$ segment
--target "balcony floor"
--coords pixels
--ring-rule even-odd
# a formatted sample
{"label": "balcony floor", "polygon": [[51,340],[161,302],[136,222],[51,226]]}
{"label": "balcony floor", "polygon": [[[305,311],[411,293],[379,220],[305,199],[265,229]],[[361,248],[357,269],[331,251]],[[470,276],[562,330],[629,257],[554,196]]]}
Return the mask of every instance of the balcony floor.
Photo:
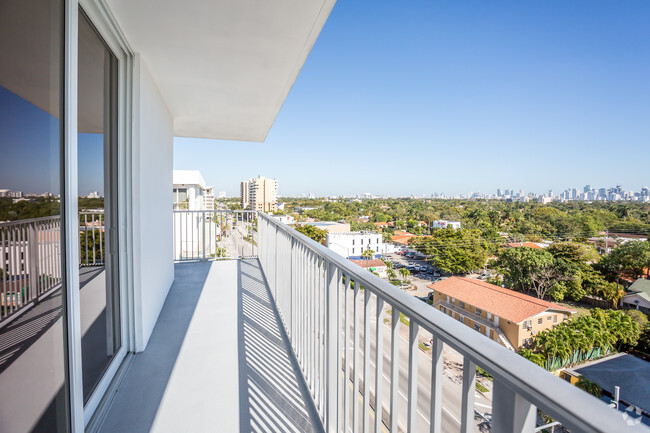
{"label": "balcony floor", "polygon": [[293,354],[257,259],[210,262],[175,264],[175,279],[161,312],[146,350],[135,355],[129,370],[118,390],[100,432],[215,432],[284,431],[303,432],[322,431],[315,408]]}

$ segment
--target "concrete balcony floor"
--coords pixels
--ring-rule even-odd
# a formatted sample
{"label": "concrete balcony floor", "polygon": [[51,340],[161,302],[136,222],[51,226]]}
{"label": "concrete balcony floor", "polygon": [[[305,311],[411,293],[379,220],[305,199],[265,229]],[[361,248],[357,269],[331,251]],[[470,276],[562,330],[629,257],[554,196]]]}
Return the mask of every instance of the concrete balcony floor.
{"label": "concrete balcony floor", "polygon": [[318,432],[322,431],[314,405],[294,357],[257,259],[209,262],[175,264],[175,279],[145,351],[135,355],[128,371],[114,398],[100,431],[104,433],[185,432],[258,432],[267,431]]}

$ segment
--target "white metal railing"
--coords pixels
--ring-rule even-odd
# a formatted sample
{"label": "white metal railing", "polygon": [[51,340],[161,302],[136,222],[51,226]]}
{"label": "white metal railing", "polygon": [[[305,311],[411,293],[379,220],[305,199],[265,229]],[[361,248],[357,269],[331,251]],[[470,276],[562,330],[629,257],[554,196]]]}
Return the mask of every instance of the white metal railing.
{"label": "white metal railing", "polygon": [[36,300],[60,285],[62,280],[61,267],[61,220],[59,215],[47,217],[0,223],[0,323],[14,316]]}
{"label": "white metal railing", "polygon": [[[538,409],[551,416],[573,432],[649,432],[645,426],[628,421],[625,416],[583,391],[558,378],[515,353],[415,298],[267,215],[259,213],[260,262],[313,400],[326,432],[371,431],[417,431],[418,416],[426,416],[426,431],[441,432],[443,427],[442,385],[443,381],[443,343],[463,356],[461,395],[456,409],[461,432],[475,431],[474,410],[476,365],[493,375],[491,427],[493,432],[531,432],[535,429]],[[421,327],[433,336],[431,364],[424,370],[431,373],[430,379],[419,377],[418,332]],[[409,320],[407,359],[400,355],[400,312]],[[400,407],[400,359],[408,361],[406,403]],[[382,312],[385,306],[391,308],[390,347],[384,348],[385,333]],[[418,398],[430,400],[424,415],[418,408]],[[384,357],[391,359],[389,371],[384,371]],[[384,374],[388,375],[388,389],[383,390]],[[371,426],[370,413],[375,417]],[[377,407],[383,408],[377,417]]]}
{"label": "white metal railing", "polygon": [[257,257],[257,211],[205,210],[173,210],[174,232],[174,257],[176,261],[193,260],[243,258],[248,257]]}
{"label": "white metal railing", "polygon": [[98,210],[83,211],[79,212],[79,218],[80,240],[79,246],[80,250],[80,266],[102,266],[105,262],[105,226],[104,209]]}

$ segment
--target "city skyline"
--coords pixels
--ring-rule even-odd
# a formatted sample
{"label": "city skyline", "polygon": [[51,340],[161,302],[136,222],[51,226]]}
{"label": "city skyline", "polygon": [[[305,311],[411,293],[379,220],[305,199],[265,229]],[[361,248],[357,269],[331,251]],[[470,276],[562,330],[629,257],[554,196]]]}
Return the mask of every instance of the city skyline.
{"label": "city skyline", "polygon": [[394,195],[427,194],[438,191],[455,194],[513,186],[529,191],[562,190],[568,185],[623,185],[636,190],[650,183],[642,156],[650,143],[650,81],[646,80],[650,65],[649,27],[650,3],[583,1],[567,3],[554,1],[531,4],[454,4],[410,2],[408,8],[386,2],[376,3],[370,15],[362,4],[338,2],[288,96],[264,144],[179,138],[175,142],[175,168],[199,168],[214,187],[235,196],[242,173],[264,173],[269,177],[282,179],[281,194],[352,195],[365,191]]}

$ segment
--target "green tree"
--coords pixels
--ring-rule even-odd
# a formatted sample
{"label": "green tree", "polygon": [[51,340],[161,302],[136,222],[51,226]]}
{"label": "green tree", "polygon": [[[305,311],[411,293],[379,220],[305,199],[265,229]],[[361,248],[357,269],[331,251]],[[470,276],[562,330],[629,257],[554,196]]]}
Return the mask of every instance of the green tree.
{"label": "green tree", "polygon": [[410,274],[410,272],[405,268],[401,268],[399,271],[400,275],[403,277],[404,283],[405,284],[407,284],[407,279]]}
{"label": "green tree", "polygon": [[307,236],[315,241],[319,243],[323,243],[327,235],[327,231],[316,227],[312,225],[304,225],[302,226],[295,226],[295,230]]}
{"label": "green tree", "polygon": [[650,241],[633,241],[624,244],[616,248],[607,256],[602,261],[603,263],[602,268],[612,276],[621,271],[631,271],[637,277],[641,276],[644,272],[644,268],[650,268]]}
{"label": "green tree", "polygon": [[476,230],[446,228],[434,230],[431,237],[419,238],[413,238],[410,244],[413,248],[427,256],[431,257],[431,263],[439,269],[451,273],[466,273],[472,270],[483,268],[485,264],[488,254],[488,248],[485,240],[481,238],[480,231]]}
{"label": "green tree", "polygon": [[560,267],[551,253],[545,250],[522,247],[503,249],[499,254],[497,259],[491,266],[504,276],[504,281],[507,287],[523,290],[532,290],[541,299],[552,289],[559,283],[569,281],[573,278],[565,272],[565,270]]}
{"label": "green tree", "polygon": [[575,386],[593,395],[598,398],[602,397],[601,396],[601,388],[594,382],[585,378],[584,376],[581,376]]}
{"label": "green tree", "polygon": [[365,261],[366,263],[366,269],[368,269],[368,263],[374,256],[374,252],[369,248],[365,250],[364,250],[361,256]]}

